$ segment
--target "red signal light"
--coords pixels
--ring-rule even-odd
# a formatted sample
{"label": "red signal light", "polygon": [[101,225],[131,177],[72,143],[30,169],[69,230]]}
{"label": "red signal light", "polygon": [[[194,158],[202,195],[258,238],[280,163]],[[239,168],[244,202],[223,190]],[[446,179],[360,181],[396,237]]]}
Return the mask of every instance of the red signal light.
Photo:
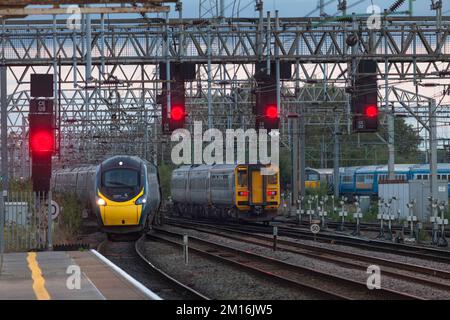
{"label": "red signal light", "polygon": [[274,119],[278,118],[278,109],[276,105],[270,105],[266,107],[265,113],[266,117],[270,119]]}
{"label": "red signal light", "polygon": [[171,119],[175,121],[181,121],[184,117],[184,108],[181,106],[172,106],[171,111]]}
{"label": "red signal light", "polygon": [[31,150],[35,152],[44,152],[53,151],[54,143],[54,141],[52,133],[47,131],[38,131],[40,132],[33,133],[31,137],[30,146],[31,144]]}
{"label": "red signal light", "polygon": [[378,110],[377,106],[371,105],[370,105],[366,107],[365,111],[365,115],[370,118],[372,118],[378,116]]}

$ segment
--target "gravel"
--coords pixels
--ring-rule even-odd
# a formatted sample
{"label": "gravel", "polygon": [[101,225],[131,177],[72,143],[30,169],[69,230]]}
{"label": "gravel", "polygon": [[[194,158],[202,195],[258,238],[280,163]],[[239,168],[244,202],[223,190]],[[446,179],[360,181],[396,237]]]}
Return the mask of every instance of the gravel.
{"label": "gravel", "polygon": [[221,264],[214,260],[205,258],[190,251],[188,266],[185,265],[181,248],[170,245],[163,242],[153,240],[146,242],[145,251],[146,257],[156,266],[178,280],[202,293],[210,298],[224,300],[229,299],[235,300],[250,299],[255,300],[268,299],[279,300],[284,299],[288,300],[313,299],[320,299],[321,297],[317,294],[307,290],[301,291],[279,284],[240,269],[236,267],[225,264]]}
{"label": "gravel", "polygon": [[[169,230],[188,233],[190,235],[224,244],[234,248],[243,249],[256,253],[279,259],[294,264],[311,268],[362,282],[366,283],[368,275],[364,270],[354,269],[340,266],[334,263],[327,262],[312,258],[293,253],[276,251],[267,248],[241,242],[197,231],[182,228],[164,226]],[[430,299],[450,299],[450,292],[442,290],[438,290],[421,284],[413,283],[383,275],[383,270],[381,267],[381,287],[387,288]],[[429,267],[440,268],[444,266],[449,270],[449,266],[445,264],[418,259],[377,252],[370,252],[375,256],[396,261],[401,261],[429,266]],[[288,237],[279,237],[279,238],[322,247],[333,248],[349,252],[367,254],[367,251],[351,247],[339,245],[322,243],[306,240],[293,239]]]}
{"label": "gravel", "polygon": [[191,297],[185,290],[181,290],[157,272],[146,266],[135,252],[135,245],[134,241],[128,242],[112,242],[108,241],[102,246],[101,253],[115,264],[149,289],[164,299],[171,300],[183,300],[188,299]]}

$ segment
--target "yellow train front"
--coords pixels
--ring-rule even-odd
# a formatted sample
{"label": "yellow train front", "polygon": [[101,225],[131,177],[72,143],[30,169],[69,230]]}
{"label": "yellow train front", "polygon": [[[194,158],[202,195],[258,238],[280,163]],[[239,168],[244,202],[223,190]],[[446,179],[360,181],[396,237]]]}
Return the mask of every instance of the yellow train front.
{"label": "yellow train front", "polygon": [[142,231],[151,224],[155,215],[159,208],[161,197],[157,167],[145,160],[132,156],[118,155],[107,159],[97,166],[89,166],[59,169],[52,172],[51,186],[53,193],[74,195],[84,207],[84,211],[89,212],[95,217],[101,230],[107,233],[133,233]]}
{"label": "yellow train front", "polygon": [[268,166],[260,165],[237,164],[233,165],[225,164],[212,165],[183,166],[173,171],[171,183],[171,194],[175,212],[180,215],[188,215],[194,217],[233,218],[251,221],[268,221],[277,215],[280,202],[280,183],[278,168],[274,173],[267,175],[261,170]]}
{"label": "yellow train front", "polygon": [[141,232],[152,223],[155,214],[159,207],[160,201],[159,179],[156,167],[152,164],[146,161],[136,157],[126,156],[115,156],[101,163],[98,167],[95,178],[95,203],[93,207],[96,214],[98,223],[101,229],[109,233],[128,233]]}

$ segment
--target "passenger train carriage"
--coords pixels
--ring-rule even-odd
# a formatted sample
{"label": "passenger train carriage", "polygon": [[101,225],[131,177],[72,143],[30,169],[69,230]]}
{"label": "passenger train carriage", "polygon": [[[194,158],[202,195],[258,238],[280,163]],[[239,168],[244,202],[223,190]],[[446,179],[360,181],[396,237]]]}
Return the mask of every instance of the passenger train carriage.
{"label": "passenger train carriage", "polygon": [[262,165],[240,165],[218,164],[215,165],[183,166],[173,171],[171,183],[171,194],[175,213],[182,215],[190,215],[210,217],[226,217],[256,221],[267,221],[276,216],[280,201],[280,185],[278,169],[274,175],[261,175]]}
{"label": "passenger train carriage", "polygon": [[[379,182],[388,179],[388,165],[379,166],[364,166],[346,167],[340,168],[340,175],[339,194],[348,196],[361,195],[377,196],[378,192]],[[405,181],[414,180],[430,180],[430,170],[428,164],[396,164],[394,167],[395,180]],[[437,177],[439,181],[447,181],[450,187],[450,164],[446,163],[439,163],[437,167]],[[450,189],[449,190],[449,198],[450,196]]]}
{"label": "passenger train carriage", "polygon": [[53,172],[51,184],[54,191],[76,194],[97,219],[99,227],[107,233],[129,233],[140,232],[151,224],[160,205],[161,197],[157,168],[152,164],[137,157],[127,156],[115,156],[104,161],[100,165],[78,168],[57,170]]}

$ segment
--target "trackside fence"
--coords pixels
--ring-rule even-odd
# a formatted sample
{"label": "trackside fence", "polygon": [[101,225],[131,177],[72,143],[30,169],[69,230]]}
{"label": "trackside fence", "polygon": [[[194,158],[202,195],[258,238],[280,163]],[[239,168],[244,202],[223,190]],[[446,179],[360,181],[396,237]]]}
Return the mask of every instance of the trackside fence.
{"label": "trackside fence", "polygon": [[15,252],[33,250],[41,250],[51,248],[52,243],[51,192],[47,193],[41,192],[8,192],[5,198],[3,209],[4,213],[4,252]]}

